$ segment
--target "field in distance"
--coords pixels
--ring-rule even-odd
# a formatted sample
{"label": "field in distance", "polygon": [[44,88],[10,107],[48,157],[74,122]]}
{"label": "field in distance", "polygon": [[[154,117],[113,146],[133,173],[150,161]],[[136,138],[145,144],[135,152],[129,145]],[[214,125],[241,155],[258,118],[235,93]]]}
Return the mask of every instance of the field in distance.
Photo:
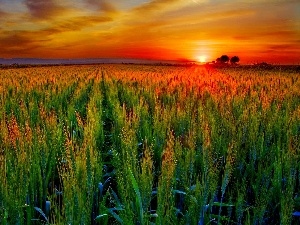
{"label": "field in distance", "polygon": [[3,68],[0,72],[0,224],[199,224],[299,224],[300,206],[300,76],[298,67],[252,67],[174,66],[133,65],[104,65],[41,66],[26,68]]}

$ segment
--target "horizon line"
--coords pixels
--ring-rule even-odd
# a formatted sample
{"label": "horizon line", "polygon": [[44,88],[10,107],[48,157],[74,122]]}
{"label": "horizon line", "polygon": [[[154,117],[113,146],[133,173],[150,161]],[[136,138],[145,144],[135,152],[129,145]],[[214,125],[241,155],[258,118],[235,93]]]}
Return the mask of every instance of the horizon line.
{"label": "horizon line", "polygon": [[[82,64],[89,63],[98,64],[96,63],[103,64],[107,64],[111,63],[114,64],[131,63],[136,64],[167,63],[172,64],[176,63],[183,64],[192,63],[200,65],[213,64],[213,61],[201,62],[195,60],[179,58],[177,59],[164,59],[142,58],[124,58],[120,57],[120,58],[115,57],[87,58],[46,58],[24,57],[18,57],[14,58],[0,58],[0,65],[20,64],[21,65],[44,65],[67,64]],[[297,63],[287,63],[260,61],[255,61],[237,64],[241,65],[251,65],[255,64],[266,63],[272,65],[300,65],[300,61]],[[37,62],[27,62],[30,61],[36,61]]]}

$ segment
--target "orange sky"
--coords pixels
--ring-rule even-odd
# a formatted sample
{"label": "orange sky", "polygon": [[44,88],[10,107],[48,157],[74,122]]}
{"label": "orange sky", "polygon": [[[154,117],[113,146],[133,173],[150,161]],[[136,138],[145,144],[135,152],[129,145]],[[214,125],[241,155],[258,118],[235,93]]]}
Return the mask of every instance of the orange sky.
{"label": "orange sky", "polygon": [[200,56],[206,56],[208,61],[214,60],[222,54],[237,55],[241,58],[241,63],[248,63],[265,61],[275,63],[300,63],[300,0],[233,0],[229,1],[219,0],[74,0],[0,0],[0,58],[112,58],[177,59],[188,59],[195,60]]}

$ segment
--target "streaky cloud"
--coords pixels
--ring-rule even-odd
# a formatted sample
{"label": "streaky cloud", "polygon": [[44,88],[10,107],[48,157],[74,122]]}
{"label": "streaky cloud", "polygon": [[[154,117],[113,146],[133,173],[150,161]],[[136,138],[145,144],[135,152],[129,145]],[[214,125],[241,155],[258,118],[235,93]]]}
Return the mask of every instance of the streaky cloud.
{"label": "streaky cloud", "polygon": [[134,8],[133,7],[133,12],[138,13],[144,14],[145,13],[147,14],[157,10],[161,11],[165,8],[171,7],[176,4],[181,3],[184,1],[182,0],[152,0],[152,1],[144,3]]}
{"label": "streaky cloud", "polygon": [[83,29],[89,27],[103,23],[112,21],[112,18],[107,16],[80,16],[78,17],[70,18],[66,20],[56,23],[51,23],[53,24],[49,27],[45,29],[44,29],[40,31],[46,35],[50,35],[71,31],[78,31]]}

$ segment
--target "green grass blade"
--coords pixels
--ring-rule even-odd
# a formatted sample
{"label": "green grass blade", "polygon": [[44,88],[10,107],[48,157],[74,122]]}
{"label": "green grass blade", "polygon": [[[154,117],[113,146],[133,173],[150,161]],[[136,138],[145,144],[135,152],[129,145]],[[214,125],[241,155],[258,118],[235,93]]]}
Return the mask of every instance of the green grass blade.
{"label": "green grass blade", "polygon": [[124,224],[122,219],[121,219],[119,215],[114,212],[113,209],[109,209],[109,212],[120,224]]}
{"label": "green grass blade", "polygon": [[139,214],[140,223],[143,224],[143,211],[141,195],[139,189],[138,185],[131,170],[129,168],[129,173],[131,182],[134,190],[136,194],[136,202],[139,208],[139,212],[140,216]]}

